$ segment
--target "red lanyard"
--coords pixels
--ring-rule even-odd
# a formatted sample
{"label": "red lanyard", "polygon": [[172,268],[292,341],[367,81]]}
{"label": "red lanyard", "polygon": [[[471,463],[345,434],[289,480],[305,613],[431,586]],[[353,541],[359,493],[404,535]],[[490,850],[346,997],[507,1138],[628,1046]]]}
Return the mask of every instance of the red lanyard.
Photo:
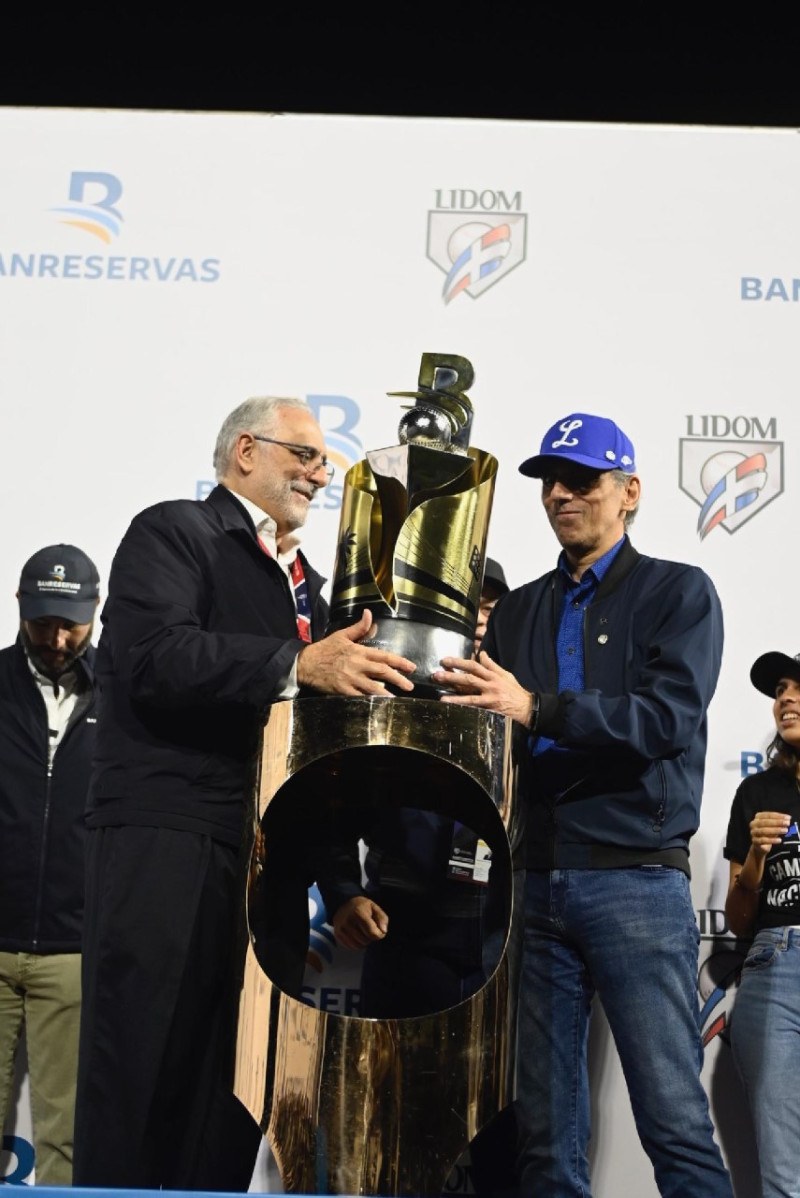
{"label": "red lanyard", "polygon": [[[307,584],[302,564],[298,554],[290,565],[290,573],[294,596],[296,611],[297,632],[299,639],[306,643],[311,643],[311,609]],[[258,540],[261,548],[268,557],[273,558],[272,553],[259,536]]]}

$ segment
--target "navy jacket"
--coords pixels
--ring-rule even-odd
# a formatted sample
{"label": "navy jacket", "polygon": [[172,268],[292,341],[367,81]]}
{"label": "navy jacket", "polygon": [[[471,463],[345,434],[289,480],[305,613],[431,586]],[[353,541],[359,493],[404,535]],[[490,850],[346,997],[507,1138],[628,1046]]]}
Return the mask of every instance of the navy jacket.
{"label": "navy jacket", "polygon": [[[200,831],[237,847],[241,838],[245,797],[251,792],[264,713],[301,648],[293,599],[283,570],[262,551],[249,516],[231,492],[218,486],[204,502],[179,500],[162,503],[137,515],[120,545],[112,565],[96,667],[104,699],[89,806],[89,826],[136,824]],[[327,608],[320,594],[323,579],[303,560],[312,608],[312,637],[324,633]]]}
{"label": "navy jacket", "polygon": [[76,665],[93,691],[90,703],[70,723],[54,755],[52,774],[48,773],[48,720],[44,701],[31,672],[20,640],[0,653],[0,951],[46,954],[80,952],[84,889],[84,816],[94,744],[96,715],[93,667],[94,650],[90,647]]}
{"label": "navy jacket", "polygon": [[563,596],[557,570],[502,597],[493,611],[483,646],[493,660],[513,673],[524,687],[541,695],[537,732],[574,751],[556,761],[547,754],[530,761],[527,859],[530,868],[584,868],[623,865],[646,854],[685,849],[699,822],[707,738],[706,711],[716,686],[721,660],[723,631],[721,607],[711,580],[697,567],[640,556],[626,539],[584,617],[585,691],[558,693],[556,638]]}

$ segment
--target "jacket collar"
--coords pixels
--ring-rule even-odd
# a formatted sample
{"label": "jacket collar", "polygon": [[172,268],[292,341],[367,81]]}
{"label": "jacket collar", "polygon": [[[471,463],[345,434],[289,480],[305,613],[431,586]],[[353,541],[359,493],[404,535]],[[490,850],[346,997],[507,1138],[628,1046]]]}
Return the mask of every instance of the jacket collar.
{"label": "jacket collar", "polygon": [[[238,500],[235,494],[219,483],[203,502],[212,506],[219,517],[221,525],[224,531],[236,534],[245,533],[259,554],[265,556],[259,544],[256,532],[249,514]],[[313,595],[318,594],[326,580],[310,566],[301,549],[298,554],[303,558],[303,564]]]}
{"label": "jacket collar", "polygon": [[[641,555],[635,550],[626,534],[623,543],[600,582],[595,593],[595,601],[603,598],[615,589],[633,569],[639,560]],[[561,572],[557,566],[552,575],[552,582],[557,593],[557,601],[560,602],[564,588],[561,579]]]}
{"label": "jacket collar", "polygon": [[626,534],[624,542],[598,587],[596,598],[601,598],[614,590],[633,569],[639,560],[640,556],[634,548]]}
{"label": "jacket collar", "polygon": [[244,507],[230,490],[219,483],[208,496],[204,502],[210,505],[218,515],[222,526],[225,531],[246,531],[255,543],[258,540],[251,518]]}

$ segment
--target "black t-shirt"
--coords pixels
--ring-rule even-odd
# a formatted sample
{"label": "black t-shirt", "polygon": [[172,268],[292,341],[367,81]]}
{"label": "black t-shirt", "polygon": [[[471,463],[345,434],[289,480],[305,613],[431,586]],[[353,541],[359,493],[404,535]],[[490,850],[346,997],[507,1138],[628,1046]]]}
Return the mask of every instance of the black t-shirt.
{"label": "black t-shirt", "polygon": [[782,842],[772,847],[766,858],[755,931],[765,928],[800,924],[800,793],[796,780],[783,770],[772,767],[763,772],[747,777],[739,786],[733,802],[724,851],[726,859],[744,863],[751,844],[749,824],[759,811],[774,811],[789,814],[793,820]]}

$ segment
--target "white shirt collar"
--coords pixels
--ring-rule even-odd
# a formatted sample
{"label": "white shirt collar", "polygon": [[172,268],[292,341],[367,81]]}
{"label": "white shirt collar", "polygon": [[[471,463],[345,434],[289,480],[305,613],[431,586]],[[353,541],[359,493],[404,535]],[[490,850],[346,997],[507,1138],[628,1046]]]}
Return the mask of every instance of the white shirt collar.
{"label": "white shirt collar", "polygon": [[[77,668],[71,668],[60,675],[57,680],[59,692],[63,692],[65,696],[70,696],[76,689],[78,682]],[[35,665],[26,652],[26,661],[35,681],[41,690],[48,688],[54,692],[56,684],[53,679],[42,673]]]}
{"label": "white shirt collar", "polygon": [[230,487],[225,487],[234,495],[250,517],[259,540],[265,545],[271,556],[287,570],[296,558],[301,538],[295,533],[283,537],[280,552],[277,547],[277,526],[273,518],[266,513],[253,502]]}

